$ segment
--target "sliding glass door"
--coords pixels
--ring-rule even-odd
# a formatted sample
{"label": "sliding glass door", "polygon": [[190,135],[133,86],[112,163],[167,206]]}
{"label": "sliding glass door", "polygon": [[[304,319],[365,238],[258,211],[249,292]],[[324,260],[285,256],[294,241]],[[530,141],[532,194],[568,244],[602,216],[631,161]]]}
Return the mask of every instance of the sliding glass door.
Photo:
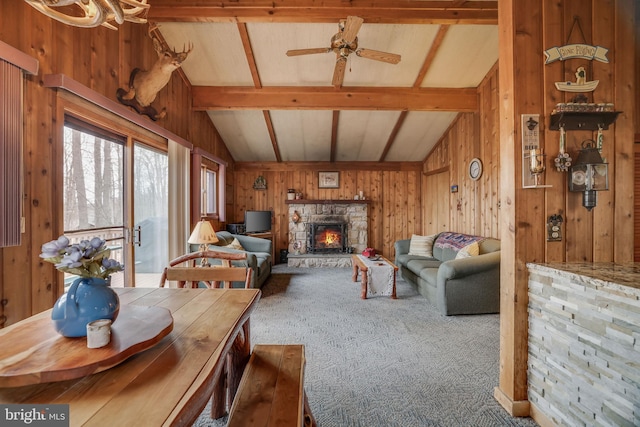
{"label": "sliding glass door", "polygon": [[[168,245],[168,158],[165,152],[110,132],[70,118],[65,124],[64,133],[63,177],[64,233],[73,242],[98,237],[106,240],[111,250],[111,257],[123,263],[126,271],[112,275],[112,286],[158,286],[160,275],[168,260],[166,252]],[[67,274],[65,285],[69,285],[74,277]]]}
{"label": "sliding glass door", "polygon": [[167,154],[139,143],[135,143],[133,153],[133,183],[134,219],[134,240],[135,282],[137,287],[158,287],[161,274],[168,261],[168,158]]}

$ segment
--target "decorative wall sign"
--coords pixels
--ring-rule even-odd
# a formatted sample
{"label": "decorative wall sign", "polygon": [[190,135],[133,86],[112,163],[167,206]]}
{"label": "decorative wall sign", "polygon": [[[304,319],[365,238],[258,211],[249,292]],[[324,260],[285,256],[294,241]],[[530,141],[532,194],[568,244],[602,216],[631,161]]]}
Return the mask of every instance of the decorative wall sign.
{"label": "decorative wall sign", "polygon": [[587,81],[586,76],[586,70],[581,65],[576,71],[575,75],[576,77],[576,82],[555,82],[556,88],[561,91],[572,92],[591,92],[595,90],[598,85],[599,80]]}
{"label": "decorative wall sign", "polygon": [[550,48],[544,51],[545,57],[545,65],[559,60],[563,61],[567,59],[572,59],[576,58],[580,59],[595,60],[605,63],[610,63],[606,55],[608,53],[608,49],[601,46],[594,46],[586,44],[569,44],[563,46]]}
{"label": "decorative wall sign", "polygon": [[540,127],[539,114],[521,114],[521,121],[522,147],[522,182],[523,188],[532,188],[551,187],[548,185],[540,185],[542,176],[540,175],[545,171],[544,162],[544,155],[541,150],[539,141],[540,135]]}

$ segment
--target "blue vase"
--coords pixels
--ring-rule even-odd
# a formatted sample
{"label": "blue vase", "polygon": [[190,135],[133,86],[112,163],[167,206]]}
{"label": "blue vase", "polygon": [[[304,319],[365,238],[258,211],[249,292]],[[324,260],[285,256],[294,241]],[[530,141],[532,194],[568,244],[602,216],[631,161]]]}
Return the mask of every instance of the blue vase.
{"label": "blue vase", "polygon": [[72,284],[67,293],[63,294],[56,302],[53,308],[51,317],[56,331],[66,337],[83,337],[87,335],[86,327],[87,323],[100,319],[110,319],[114,322],[119,312],[119,298],[117,294],[111,287],[108,279],[92,278],[78,278]]}

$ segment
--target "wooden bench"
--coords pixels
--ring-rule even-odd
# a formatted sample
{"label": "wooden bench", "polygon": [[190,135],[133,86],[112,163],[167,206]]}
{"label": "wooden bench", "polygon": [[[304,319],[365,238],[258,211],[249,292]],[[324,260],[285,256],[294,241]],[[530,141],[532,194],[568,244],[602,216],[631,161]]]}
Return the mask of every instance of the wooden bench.
{"label": "wooden bench", "polygon": [[254,348],[241,380],[237,393],[232,403],[227,427],[270,426],[276,427],[303,426],[316,426],[316,422],[311,413],[304,389],[304,369],[305,363],[304,346],[299,344],[293,345],[264,345],[256,344]]}

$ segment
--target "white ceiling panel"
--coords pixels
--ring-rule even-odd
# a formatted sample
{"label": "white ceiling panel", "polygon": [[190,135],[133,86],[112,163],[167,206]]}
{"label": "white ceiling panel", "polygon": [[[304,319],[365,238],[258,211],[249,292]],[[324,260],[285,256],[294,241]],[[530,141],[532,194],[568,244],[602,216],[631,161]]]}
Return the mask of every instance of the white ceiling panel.
{"label": "white ceiling panel", "polygon": [[395,125],[400,114],[400,111],[341,111],[339,118],[336,159],[338,161],[379,161],[389,137]]}
{"label": "white ceiling panel", "polygon": [[327,24],[297,24],[289,23],[276,25],[264,23],[247,24],[248,31],[257,67],[259,71],[261,83],[265,86],[326,86],[331,85],[332,74],[335,61],[335,53],[326,53],[289,57],[285,54],[288,50],[297,49],[329,47],[331,37],[337,30],[337,25]]}
{"label": "white ceiling panel", "polygon": [[409,25],[369,24],[365,22],[359,31],[358,40],[358,47],[392,53],[401,55],[401,61],[397,64],[390,64],[365,58],[359,57],[354,54],[349,55],[343,86],[370,86],[409,87],[413,85],[420,70],[439,27],[438,25]]}
{"label": "white ceiling panel", "polygon": [[413,111],[408,113],[403,125],[396,138],[385,160],[388,161],[422,161],[432,149],[458,114],[454,112],[417,112]]}
{"label": "white ceiling panel", "polygon": [[498,60],[498,26],[476,25],[455,25],[450,27],[423,82],[421,87],[447,87],[452,88],[477,87],[487,73]]}
{"label": "white ceiling panel", "polygon": [[332,111],[298,110],[281,110],[279,111],[271,111],[271,118],[283,161],[330,161],[331,146]]}
{"label": "white ceiling panel", "polygon": [[224,140],[231,154],[236,161],[247,162],[270,161],[275,161],[276,159],[262,111],[248,111],[209,111],[208,114],[223,140]]}
{"label": "white ceiling panel", "polygon": [[181,66],[192,85],[232,85],[253,85],[253,81],[236,24],[218,23],[172,23],[168,22],[160,24],[159,29],[169,46],[176,46],[179,50],[184,45],[193,44],[193,50]]}
{"label": "white ceiling panel", "polygon": [[[237,110],[221,111],[211,110],[208,114],[234,159],[241,162],[269,162],[277,159],[262,109],[269,110],[280,161],[320,161],[379,162],[401,111],[384,111],[389,97],[400,109],[404,102],[389,90],[369,95],[370,111],[352,110],[342,103],[355,93],[368,93],[355,88],[373,88],[412,87],[423,66],[441,26],[436,24],[390,23],[370,23],[365,20],[358,33],[358,47],[401,55],[401,61],[396,65],[360,57],[353,52],[349,55],[342,90],[331,86],[336,57],[333,52],[287,57],[286,51],[293,49],[329,48],[332,36],[339,31],[338,22],[300,22],[305,17],[297,16],[290,22],[270,21],[258,12],[244,16],[253,58],[248,58],[241,39],[239,25],[223,16],[216,22],[199,22],[198,6],[193,6],[193,17],[183,22],[158,22],[159,29],[169,46],[179,48],[193,44],[193,50],[181,67],[192,86],[212,86],[212,90],[200,92],[198,100],[203,104],[217,105],[215,98],[207,101],[206,96],[216,97],[216,86],[238,86],[247,88],[247,93],[233,92],[240,100]],[[462,23],[449,25],[445,36],[435,53],[420,87],[425,88],[473,88],[478,86],[498,59],[498,25],[472,25]],[[459,113],[437,111],[409,111],[384,160],[402,162],[422,161]],[[277,110],[294,106],[298,96],[304,97],[304,108],[315,108],[314,103],[322,110]],[[336,145],[332,146],[333,111],[340,111]],[[288,90],[276,91],[273,86],[296,86],[302,89],[291,99]],[[255,64],[262,88],[256,89],[249,66]],[[310,21],[317,19],[313,14],[327,6],[313,4],[309,10]],[[260,100],[260,110],[243,110],[254,107],[251,100],[254,96]],[[393,16],[393,6],[379,10],[388,17]],[[347,1],[344,8],[344,19],[350,14]],[[460,12],[474,20],[474,11]],[[212,8],[201,3],[210,13]],[[315,90],[318,85],[326,90]]]}

